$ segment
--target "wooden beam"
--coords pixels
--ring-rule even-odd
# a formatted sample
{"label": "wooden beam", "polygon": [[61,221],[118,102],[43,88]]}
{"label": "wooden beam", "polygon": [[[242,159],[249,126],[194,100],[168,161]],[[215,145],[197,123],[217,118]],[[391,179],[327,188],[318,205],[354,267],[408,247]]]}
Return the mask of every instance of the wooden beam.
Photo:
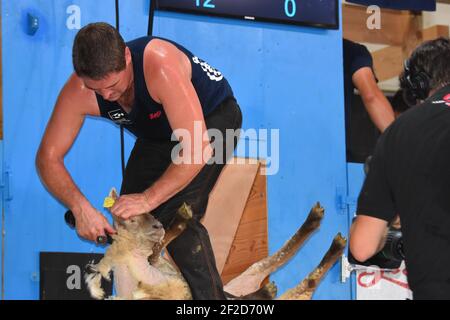
{"label": "wooden beam", "polygon": [[[228,282],[239,275],[255,262],[267,257],[269,253],[268,246],[267,189],[266,176],[259,172],[256,177],[247,202],[237,231],[234,240],[221,276],[224,284]],[[267,283],[267,278],[263,283]],[[263,166],[262,163],[260,170]]]}
{"label": "wooden beam", "polygon": [[402,47],[398,46],[392,46],[373,52],[372,53],[375,73],[379,81],[384,81],[392,78],[398,76],[402,72],[403,68],[403,59],[404,61],[403,51]]}
{"label": "wooden beam", "polygon": [[[228,163],[223,170],[209,197],[208,206],[202,222],[210,234],[211,244],[215,254],[217,268],[219,272],[222,272],[231,250],[233,242],[249,198],[251,194],[254,182],[259,173],[261,164],[257,162],[253,164],[248,163],[244,164],[239,164],[235,163]],[[237,158],[232,159],[237,161]]]}
{"label": "wooden beam", "polygon": [[404,40],[412,33],[418,32],[420,30],[417,16],[409,11],[401,10],[381,9],[381,29],[377,29],[371,30],[367,28],[367,19],[371,16],[366,12],[367,8],[363,6],[343,4],[343,34],[345,38],[358,42],[362,42],[382,44],[393,46],[401,46],[404,44]]}
{"label": "wooden beam", "polygon": [[421,37],[422,41],[432,40],[442,36],[445,37],[449,37],[450,33],[449,26],[447,25],[437,25],[430,27],[421,31]]}
{"label": "wooden beam", "polygon": [[372,52],[374,67],[377,78],[381,81],[387,80],[397,76],[403,71],[403,61],[408,57],[409,57],[412,51],[416,46],[424,41],[435,39],[441,36],[450,36],[449,26],[445,25],[436,25],[420,31],[418,39],[415,35],[410,38],[410,46],[391,46]]}

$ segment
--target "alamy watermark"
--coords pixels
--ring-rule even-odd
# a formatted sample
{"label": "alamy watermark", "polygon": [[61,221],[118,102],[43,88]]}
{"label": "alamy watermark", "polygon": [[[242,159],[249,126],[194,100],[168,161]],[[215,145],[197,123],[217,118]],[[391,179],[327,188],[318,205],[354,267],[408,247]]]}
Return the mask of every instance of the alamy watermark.
{"label": "alamy watermark", "polygon": [[372,5],[368,7],[366,12],[371,15],[367,18],[366,25],[369,30],[373,30],[375,29],[380,30],[381,28],[381,10],[379,6],[375,5]]}
{"label": "alamy watermark", "polygon": [[71,5],[67,7],[66,12],[69,15],[66,20],[66,26],[68,30],[79,30],[81,27],[81,8],[77,5]]}
{"label": "alamy watermark", "polygon": [[[172,149],[171,156],[173,164],[222,164],[226,163],[237,164],[243,164],[245,163],[256,164],[259,158],[265,161],[265,165],[262,170],[262,174],[267,175],[275,175],[279,170],[280,161],[279,158],[279,129],[230,129],[225,129],[225,134],[220,130],[213,128],[203,131],[203,123],[195,120],[194,125],[193,136],[188,129],[177,129],[173,131],[171,140],[181,142]],[[248,154],[253,158],[233,158],[235,141],[240,141],[237,146],[237,154]],[[213,151],[211,154],[211,147]]]}
{"label": "alamy watermark", "polygon": [[73,290],[75,289],[80,290],[81,288],[81,268],[77,265],[71,265],[67,267],[66,272],[69,275],[66,281],[66,286],[69,290]]}

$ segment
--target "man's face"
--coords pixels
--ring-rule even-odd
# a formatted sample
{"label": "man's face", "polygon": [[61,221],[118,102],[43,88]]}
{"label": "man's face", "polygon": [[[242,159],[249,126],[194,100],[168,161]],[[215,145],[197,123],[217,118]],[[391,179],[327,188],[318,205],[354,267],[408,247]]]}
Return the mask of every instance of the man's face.
{"label": "man's face", "polygon": [[105,100],[112,101],[116,101],[124,94],[128,87],[129,83],[126,68],[121,71],[108,74],[106,77],[100,80],[94,80],[86,77],[82,78],[85,86],[89,89],[94,90],[98,94],[102,96]]}

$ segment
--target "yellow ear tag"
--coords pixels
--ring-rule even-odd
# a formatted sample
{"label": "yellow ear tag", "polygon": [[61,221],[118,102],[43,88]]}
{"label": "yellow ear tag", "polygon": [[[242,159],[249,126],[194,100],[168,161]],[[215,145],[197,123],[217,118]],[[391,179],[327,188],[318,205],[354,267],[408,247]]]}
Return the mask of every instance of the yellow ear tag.
{"label": "yellow ear tag", "polygon": [[107,208],[111,208],[114,205],[115,201],[112,197],[106,197],[104,200],[103,207]]}

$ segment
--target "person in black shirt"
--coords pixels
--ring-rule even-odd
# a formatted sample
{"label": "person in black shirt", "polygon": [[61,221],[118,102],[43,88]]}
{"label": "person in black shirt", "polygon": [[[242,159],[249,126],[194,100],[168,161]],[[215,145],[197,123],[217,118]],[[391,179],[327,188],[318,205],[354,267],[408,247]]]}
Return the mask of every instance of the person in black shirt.
{"label": "person in black shirt", "polygon": [[370,53],[365,46],[343,38],[344,83],[345,109],[345,121],[347,130],[346,134],[347,150],[347,158],[352,157],[352,150],[349,148],[351,139],[350,124],[351,105],[354,88],[358,89],[360,95],[366,109],[372,121],[381,133],[394,121],[394,113],[392,107],[387,99],[377,85],[377,80],[373,68],[373,61]]}
{"label": "person in black shirt", "polygon": [[370,169],[358,199],[357,216],[350,230],[350,251],[357,260],[364,261],[373,256],[383,248],[388,225],[399,214],[401,222],[406,266],[408,271],[408,280],[414,299],[450,299],[450,122],[450,42],[448,38],[441,38],[426,42],[417,48],[405,65],[405,69],[400,79],[401,86],[408,101],[413,104],[419,103],[399,117],[381,136],[378,142],[370,165]]}

